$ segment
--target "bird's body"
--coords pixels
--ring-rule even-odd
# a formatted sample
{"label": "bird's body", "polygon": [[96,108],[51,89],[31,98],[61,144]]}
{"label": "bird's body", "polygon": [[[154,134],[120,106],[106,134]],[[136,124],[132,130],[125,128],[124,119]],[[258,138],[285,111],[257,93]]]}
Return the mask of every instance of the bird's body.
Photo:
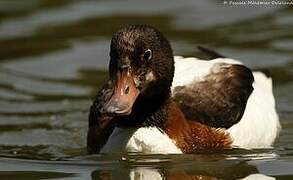
{"label": "bird's body", "polygon": [[[259,71],[253,72],[254,81],[252,85],[254,89],[248,99],[243,116],[242,116],[240,121],[227,129],[233,140],[232,147],[249,148],[271,148],[281,128],[279,121],[278,115],[276,111],[275,102],[273,91],[272,78]],[[228,58],[217,58],[209,61],[197,59],[193,57],[189,58],[184,58],[179,56],[175,57],[175,75],[173,80],[172,89],[178,86],[182,86],[198,82],[203,81],[205,76],[211,73],[211,69],[219,63],[236,64],[242,64],[240,61]]]}
{"label": "bird's body", "polygon": [[91,107],[89,119],[88,148],[89,153],[133,152],[152,153],[194,153],[210,149],[226,149],[235,147],[246,148],[266,148],[271,147],[278,133],[280,126],[275,107],[274,97],[272,91],[272,79],[261,72],[253,72],[236,60],[220,57],[209,61],[193,58],[173,57],[169,42],[156,30],[147,26],[131,26],[118,31],[112,40],[111,49],[110,76],[111,80],[100,91],[95,102]]}

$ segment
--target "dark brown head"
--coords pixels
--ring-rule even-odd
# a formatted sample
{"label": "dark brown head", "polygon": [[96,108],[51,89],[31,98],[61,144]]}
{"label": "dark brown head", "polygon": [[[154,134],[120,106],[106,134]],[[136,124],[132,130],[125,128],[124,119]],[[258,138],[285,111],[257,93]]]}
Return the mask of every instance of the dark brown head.
{"label": "dark brown head", "polygon": [[163,97],[169,94],[174,74],[174,66],[173,53],[170,45],[167,39],[156,29],[148,26],[138,25],[131,25],[118,30],[114,35],[111,42],[110,59],[109,68],[110,78],[114,85],[114,91],[109,101],[105,103],[104,110],[106,113],[110,113],[119,116],[127,115],[131,114],[134,103],[139,99],[143,98],[156,103],[156,99]]}

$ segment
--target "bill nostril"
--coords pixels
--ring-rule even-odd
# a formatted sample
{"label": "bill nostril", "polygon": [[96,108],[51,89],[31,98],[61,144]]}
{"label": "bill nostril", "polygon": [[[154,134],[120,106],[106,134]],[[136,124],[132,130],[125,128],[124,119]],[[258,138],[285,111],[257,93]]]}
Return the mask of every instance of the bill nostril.
{"label": "bill nostril", "polygon": [[124,91],[124,92],[126,95],[129,94],[129,88],[130,90],[129,86],[126,86],[125,90]]}

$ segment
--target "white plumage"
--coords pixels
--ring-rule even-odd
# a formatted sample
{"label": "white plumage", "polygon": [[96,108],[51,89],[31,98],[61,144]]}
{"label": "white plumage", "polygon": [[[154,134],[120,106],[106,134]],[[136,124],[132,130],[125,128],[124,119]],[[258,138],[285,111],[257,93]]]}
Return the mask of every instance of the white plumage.
{"label": "white plumage", "polygon": [[255,81],[253,84],[254,89],[248,100],[246,108],[242,118],[239,123],[235,124],[230,128],[228,130],[233,139],[233,145],[237,147],[246,148],[267,148],[271,147],[279,132],[281,128],[275,106],[275,100],[273,95],[272,86],[272,79],[266,77],[263,73],[259,72],[255,72],[253,73]]}
{"label": "white plumage", "polygon": [[106,144],[101,151],[103,153],[120,153],[122,149],[127,152],[140,152],[148,154],[181,154],[182,152],[168,136],[168,135],[164,133],[156,127],[144,127],[136,129],[137,128],[120,128],[116,127],[110,137]]}

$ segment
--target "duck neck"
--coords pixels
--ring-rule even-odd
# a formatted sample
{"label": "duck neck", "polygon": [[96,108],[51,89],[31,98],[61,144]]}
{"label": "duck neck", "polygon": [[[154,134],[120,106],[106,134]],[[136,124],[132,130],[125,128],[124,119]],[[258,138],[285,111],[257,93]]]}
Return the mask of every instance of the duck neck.
{"label": "duck neck", "polygon": [[116,117],[119,119],[115,122],[117,122],[117,126],[127,128],[136,127],[134,128],[145,127],[154,127],[152,126],[158,127],[162,129],[165,129],[165,125],[167,120],[168,112],[168,106],[171,92],[169,91],[165,92],[151,97],[143,95],[139,97],[133,107],[133,112],[128,116],[120,117]]}

